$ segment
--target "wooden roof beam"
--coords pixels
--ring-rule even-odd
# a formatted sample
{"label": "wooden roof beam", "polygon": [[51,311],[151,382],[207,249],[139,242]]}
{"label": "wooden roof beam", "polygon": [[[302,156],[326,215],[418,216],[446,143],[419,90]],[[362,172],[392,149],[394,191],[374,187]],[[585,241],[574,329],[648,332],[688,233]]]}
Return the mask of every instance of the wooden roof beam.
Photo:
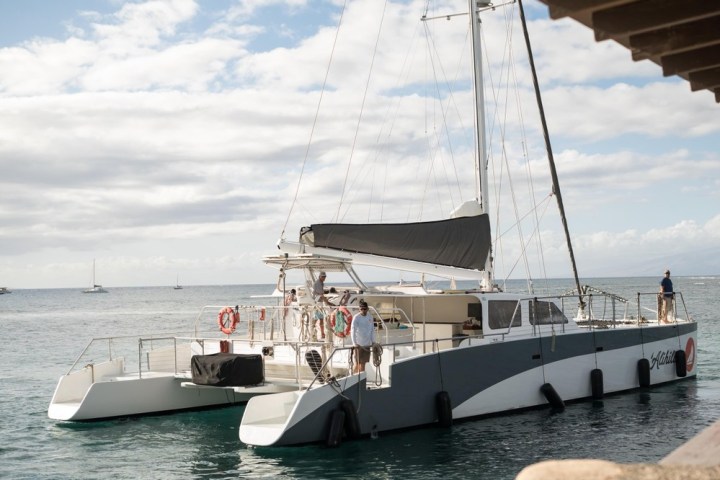
{"label": "wooden roof beam", "polygon": [[599,9],[604,9],[636,1],[637,0],[552,0],[552,4],[547,0],[539,0],[549,5],[549,15],[551,19],[557,19],[569,16],[576,16],[584,14],[589,14]]}
{"label": "wooden roof beam", "polygon": [[637,61],[646,59],[658,55],[665,55],[679,52],[685,50],[712,45],[720,43],[720,10],[716,15],[683,24],[643,33],[631,35],[629,39],[633,60]]}
{"label": "wooden roof beam", "polygon": [[720,44],[711,46],[675,54],[669,55],[662,57],[662,67],[664,76],[678,75],[720,66]]}
{"label": "wooden roof beam", "polygon": [[696,91],[706,89],[713,89],[720,90],[720,67],[701,70],[689,73],[689,80],[691,84],[691,90]]}
{"label": "wooden roof beam", "polygon": [[642,0],[630,4],[597,11],[592,14],[592,23],[595,30],[595,37],[598,41],[669,27],[709,16],[717,13],[717,2],[705,0],[684,0],[680,2],[673,0]]}

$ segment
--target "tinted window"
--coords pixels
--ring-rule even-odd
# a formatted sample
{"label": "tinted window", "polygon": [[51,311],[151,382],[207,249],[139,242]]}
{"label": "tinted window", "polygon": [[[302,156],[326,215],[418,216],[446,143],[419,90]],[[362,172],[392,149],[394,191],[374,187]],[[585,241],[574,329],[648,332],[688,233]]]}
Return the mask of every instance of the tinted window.
{"label": "tinted window", "polygon": [[567,323],[568,321],[564,314],[560,310],[555,303],[544,301],[535,301],[531,303],[530,322],[534,325],[541,325],[552,324]]}
{"label": "tinted window", "polygon": [[506,329],[512,324],[513,327],[519,327],[521,324],[521,308],[516,301],[509,300],[507,301],[488,301],[488,324],[491,329]]}
{"label": "tinted window", "polygon": [[482,319],[482,304],[480,303],[470,303],[472,304],[468,304],[467,311],[467,316],[475,319],[479,321],[483,320]]}

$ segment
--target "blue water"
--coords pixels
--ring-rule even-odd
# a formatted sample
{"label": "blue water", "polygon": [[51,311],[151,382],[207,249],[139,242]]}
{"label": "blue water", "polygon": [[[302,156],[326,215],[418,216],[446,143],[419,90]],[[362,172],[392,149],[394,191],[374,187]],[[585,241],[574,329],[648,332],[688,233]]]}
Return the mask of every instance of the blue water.
{"label": "blue water", "polygon": [[[107,294],[86,295],[75,289],[19,290],[0,296],[0,327],[2,334],[0,389],[0,477],[21,479],[110,478],[184,478],[454,478],[511,479],[526,465],[545,459],[598,458],[624,463],[656,462],[720,417],[720,321],[720,276],[673,278],[676,289],[682,291],[689,311],[699,325],[698,379],[607,397],[603,401],[571,403],[562,414],[543,409],[454,424],[451,429],[428,428],[382,435],[377,439],[346,442],[333,450],[320,445],[286,448],[247,448],[238,439],[238,426],[244,407],[238,407],[90,423],[60,423],[47,419],[47,407],[58,379],[68,369],[91,338],[127,334],[189,331],[202,305],[259,304],[251,295],[270,293],[272,285],[166,288],[114,288]],[[603,290],[626,295],[656,291],[659,278],[596,279],[585,282]],[[550,290],[561,291],[572,286],[569,280],[549,282]],[[523,287],[523,281],[509,285],[510,289]]]}

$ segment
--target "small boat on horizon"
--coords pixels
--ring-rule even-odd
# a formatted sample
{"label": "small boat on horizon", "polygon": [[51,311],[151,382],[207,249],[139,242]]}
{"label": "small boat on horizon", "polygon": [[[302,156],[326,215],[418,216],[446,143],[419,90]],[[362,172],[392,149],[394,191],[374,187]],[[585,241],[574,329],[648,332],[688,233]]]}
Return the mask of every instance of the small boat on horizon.
{"label": "small boat on horizon", "polygon": [[6,287],[0,287],[0,294],[8,294],[13,293]]}
{"label": "small boat on horizon", "polygon": [[107,290],[102,287],[102,285],[96,283],[95,274],[95,259],[93,260],[92,273],[92,280],[91,287],[85,290],[83,290],[83,293],[107,293]]}

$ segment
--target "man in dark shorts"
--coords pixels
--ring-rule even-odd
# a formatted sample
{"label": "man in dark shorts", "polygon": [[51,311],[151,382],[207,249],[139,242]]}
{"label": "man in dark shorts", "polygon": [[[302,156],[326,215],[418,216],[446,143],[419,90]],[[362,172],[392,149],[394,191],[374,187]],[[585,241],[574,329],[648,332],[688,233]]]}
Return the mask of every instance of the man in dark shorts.
{"label": "man in dark shorts", "polygon": [[373,318],[368,309],[368,305],[364,300],[360,300],[359,304],[360,312],[354,316],[351,325],[350,335],[354,350],[355,367],[354,373],[365,372],[365,365],[370,359],[370,352],[375,339],[375,331]]}

